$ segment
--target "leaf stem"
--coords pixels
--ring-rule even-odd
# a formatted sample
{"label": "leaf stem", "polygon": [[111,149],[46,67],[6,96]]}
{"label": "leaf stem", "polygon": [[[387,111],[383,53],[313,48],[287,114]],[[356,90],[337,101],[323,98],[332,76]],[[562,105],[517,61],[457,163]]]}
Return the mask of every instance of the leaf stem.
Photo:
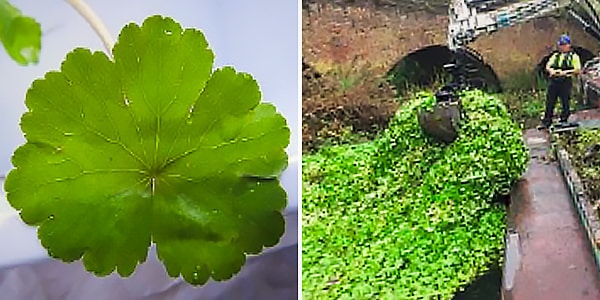
{"label": "leaf stem", "polygon": [[112,48],[114,44],[114,40],[111,35],[107,28],[101,19],[97,15],[89,5],[83,0],[64,0],[69,4],[88,22],[95,31],[102,41],[106,49],[108,54],[112,57]]}

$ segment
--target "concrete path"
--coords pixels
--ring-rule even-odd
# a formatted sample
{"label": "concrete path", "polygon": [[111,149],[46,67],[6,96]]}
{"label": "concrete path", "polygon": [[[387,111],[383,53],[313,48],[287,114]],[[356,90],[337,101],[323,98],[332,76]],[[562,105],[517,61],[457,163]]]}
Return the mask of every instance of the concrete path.
{"label": "concrete path", "polygon": [[509,228],[514,233],[509,237],[503,287],[503,299],[526,300],[555,300],[600,299],[600,281],[590,248],[556,161],[550,161],[548,155],[550,153],[547,135],[534,129],[526,132],[525,137],[532,156],[531,163],[523,179],[518,185],[512,197],[511,211],[509,215]]}

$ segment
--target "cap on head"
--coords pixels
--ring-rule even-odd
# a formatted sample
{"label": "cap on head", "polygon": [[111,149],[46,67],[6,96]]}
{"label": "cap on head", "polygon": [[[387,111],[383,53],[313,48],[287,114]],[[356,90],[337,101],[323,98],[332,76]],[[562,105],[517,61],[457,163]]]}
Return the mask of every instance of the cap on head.
{"label": "cap on head", "polygon": [[557,43],[559,45],[564,45],[571,44],[571,40],[569,36],[565,34],[566,35],[561,35]]}

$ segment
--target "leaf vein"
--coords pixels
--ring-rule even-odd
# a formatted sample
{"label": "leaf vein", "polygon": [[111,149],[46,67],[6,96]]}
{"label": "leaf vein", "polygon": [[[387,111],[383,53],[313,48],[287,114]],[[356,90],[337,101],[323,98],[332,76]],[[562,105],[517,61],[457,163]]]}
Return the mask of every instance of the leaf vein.
{"label": "leaf vein", "polygon": [[246,143],[258,140],[263,138],[272,133],[279,131],[285,127],[274,129],[266,131],[259,135],[253,137],[247,138],[244,142],[238,138],[236,138],[228,142],[222,143],[217,145],[207,146],[201,146],[199,145],[185,152],[180,155],[175,157],[167,162],[164,167],[166,167],[174,163],[178,160],[182,159],[202,149],[216,149],[220,148],[240,142]]}
{"label": "leaf vein", "polygon": [[114,144],[118,144],[122,149],[139,162],[145,166],[147,165],[136,155],[124,144],[118,140],[114,140],[106,136],[92,126],[81,120],[81,118],[73,116],[71,113],[62,109],[61,106],[55,103],[51,99],[45,98],[51,106],[54,106],[57,111],[61,112],[68,117],[77,123],[81,125],[88,131],[94,134],[107,142]]}

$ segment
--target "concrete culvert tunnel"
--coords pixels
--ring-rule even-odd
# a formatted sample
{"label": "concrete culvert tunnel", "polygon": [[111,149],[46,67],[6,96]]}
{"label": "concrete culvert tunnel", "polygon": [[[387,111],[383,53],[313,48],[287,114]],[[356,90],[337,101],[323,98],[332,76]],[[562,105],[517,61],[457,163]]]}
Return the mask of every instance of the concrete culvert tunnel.
{"label": "concrete culvert tunnel", "polygon": [[[424,87],[440,81],[444,82],[450,79],[450,74],[442,66],[453,62],[455,55],[446,45],[431,45],[412,52],[398,60],[388,72],[387,75],[392,85],[394,85],[398,93],[401,94],[411,87]],[[467,48],[467,62],[478,71],[469,76],[470,82],[475,86],[491,93],[501,92],[502,88],[498,77],[490,65],[486,64],[481,56],[472,49]]]}

